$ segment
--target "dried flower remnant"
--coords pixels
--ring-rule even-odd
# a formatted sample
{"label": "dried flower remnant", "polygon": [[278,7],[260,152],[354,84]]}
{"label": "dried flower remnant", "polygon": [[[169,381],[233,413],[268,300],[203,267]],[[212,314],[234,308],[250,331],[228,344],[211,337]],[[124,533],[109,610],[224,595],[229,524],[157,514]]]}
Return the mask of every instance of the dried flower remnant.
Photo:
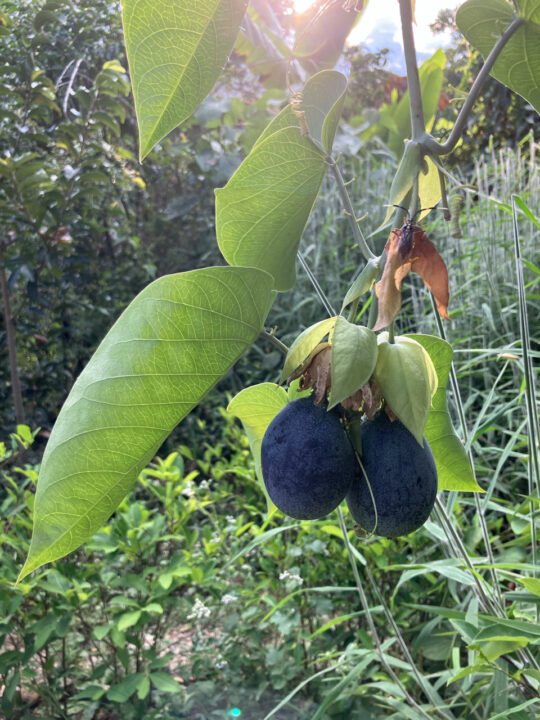
{"label": "dried flower remnant", "polygon": [[376,285],[376,292],[379,302],[378,318],[373,330],[378,331],[392,324],[401,307],[401,285],[403,280],[411,270],[421,276],[426,286],[433,293],[439,314],[446,319],[450,319],[447,312],[449,297],[448,272],[445,264],[435,247],[421,228],[407,221],[401,228],[393,230],[385,247],[387,258],[382,277]]}

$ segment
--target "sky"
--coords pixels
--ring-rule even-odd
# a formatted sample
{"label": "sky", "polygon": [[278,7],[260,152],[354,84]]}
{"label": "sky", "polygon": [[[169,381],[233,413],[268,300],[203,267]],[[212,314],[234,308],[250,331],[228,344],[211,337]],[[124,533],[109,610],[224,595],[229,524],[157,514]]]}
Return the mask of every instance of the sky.
{"label": "sky", "polygon": [[[362,43],[369,51],[388,47],[390,51],[387,68],[404,75],[405,69],[401,49],[402,45],[399,18],[399,9],[397,0],[370,0],[366,10],[348,40],[352,44]],[[442,35],[432,35],[429,25],[437,18],[439,10],[449,8],[453,9],[460,4],[460,0],[416,0],[415,14],[417,23],[414,30],[417,54],[420,61],[431,55],[439,47],[443,46],[449,42],[449,38]],[[309,6],[313,0],[295,0],[296,9],[302,10]]]}

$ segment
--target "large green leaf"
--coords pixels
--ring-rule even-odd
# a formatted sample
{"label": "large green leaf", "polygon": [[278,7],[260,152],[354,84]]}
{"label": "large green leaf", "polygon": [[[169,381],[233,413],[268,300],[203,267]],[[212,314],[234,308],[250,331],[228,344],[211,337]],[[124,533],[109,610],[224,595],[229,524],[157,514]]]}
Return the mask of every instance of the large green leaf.
{"label": "large green leaf", "polygon": [[379,348],[374,374],[375,379],[387,403],[398,418],[413,435],[422,446],[423,436],[433,397],[437,388],[437,375],[429,354],[417,341],[405,336],[396,337],[394,343],[389,343],[386,332],[378,336]]}
{"label": "large green leaf", "polygon": [[138,474],[153,456],[167,435],[218,381],[258,336],[268,309],[272,280],[268,274],[253,268],[215,267],[162,277],[145,288],[131,303],[108,333],[73,387],[54,427],[44,455],[35,498],[34,528],[29,555],[19,579],[43,564],[64,556],[89,539],[106,521],[132,486]]}
{"label": "large green leaf", "polygon": [[360,389],[370,378],[374,370],[378,353],[377,337],[373,331],[365,327],[350,323],[343,317],[339,316],[336,321],[332,340],[331,363],[331,386],[328,409],[330,409]]}
{"label": "large green leaf", "polygon": [[227,411],[239,418],[241,421],[249,441],[254,460],[258,481],[266,496],[269,510],[273,507],[264,485],[261,466],[261,446],[264,435],[268,426],[273,419],[288,402],[288,394],[283,388],[273,383],[263,383],[246,388],[238,393],[231,401],[227,407]]}
{"label": "large green leaf", "polygon": [[[294,111],[289,105],[268,125],[254,145],[251,151],[224,188],[216,190],[216,229],[218,244],[228,264],[259,267],[274,276],[276,290],[283,291],[292,289],[296,278],[296,257],[301,236],[318,193],[326,168],[326,155],[331,149],[343,101],[344,87],[343,75],[328,70],[310,78],[305,85],[302,96],[308,102],[305,111],[300,104]],[[299,117],[303,119],[304,128],[301,132]]]}
{"label": "large green leaf", "polygon": [[[526,99],[540,113],[540,0],[517,0],[518,13],[525,21],[506,44],[494,65],[491,74],[498,80]],[[499,37],[515,18],[514,6],[506,0],[467,0],[457,11],[456,20],[459,28],[467,40],[486,57]]]}
{"label": "large green leaf", "polygon": [[193,113],[212,88],[219,76],[233,47],[249,0],[126,0],[122,0],[124,34],[139,127],[141,160],[147,155],[156,143]]}
{"label": "large green leaf", "polygon": [[424,430],[424,434],[431,448],[437,465],[438,481],[439,490],[450,490],[472,492],[483,492],[475,479],[468,456],[463,444],[455,432],[449,412],[447,400],[447,385],[451,368],[453,353],[451,345],[440,338],[431,335],[415,334],[406,335],[422,345],[429,355],[434,365],[438,380],[438,385]]}

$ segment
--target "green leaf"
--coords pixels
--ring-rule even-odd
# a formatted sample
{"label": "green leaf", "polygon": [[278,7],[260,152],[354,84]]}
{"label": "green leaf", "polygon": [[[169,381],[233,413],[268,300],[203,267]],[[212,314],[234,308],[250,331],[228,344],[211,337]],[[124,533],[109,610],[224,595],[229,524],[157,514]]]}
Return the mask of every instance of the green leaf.
{"label": "green leaf", "polygon": [[483,492],[482,488],[476,482],[469,458],[463,444],[454,430],[448,407],[446,390],[450,372],[453,355],[452,347],[445,341],[435,336],[416,334],[408,334],[407,336],[422,345],[429,355],[433,363],[438,379],[438,387],[432,400],[432,404],[424,430],[424,434],[432,450],[437,467],[439,490],[451,490],[469,492]]}
{"label": "green leaf", "polygon": [[377,336],[368,328],[350,323],[340,315],[336,321],[332,339],[331,362],[331,385],[328,409],[330,409],[360,389],[370,378],[375,368],[378,353]]}
{"label": "green leaf", "polygon": [[143,700],[147,697],[150,690],[150,681],[148,676],[144,675],[139,681],[137,685],[137,697],[141,700]]}
{"label": "green leaf", "polygon": [[267,498],[268,509],[270,510],[273,506],[267,494],[262,476],[261,463],[261,446],[262,440],[268,426],[273,419],[288,402],[287,392],[281,387],[273,383],[262,383],[244,389],[233,398],[227,407],[227,411],[240,419],[249,441],[254,460],[256,473],[259,483]]}
{"label": "green leaf", "polygon": [[[275,288],[280,291],[290,290],[296,282],[296,257],[301,237],[322,182],[326,169],[326,154],[307,135],[310,129],[301,109],[295,112],[288,106],[265,129],[248,155],[224,188],[216,189],[216,229],[218,244],[228,264],[258,267],[270,273],[275,278]],[[337,73],[322,73],[308,80],[304,87],[303,96],[308,98],[310,120],[315,136],[320,131],[322,145],[331,145],[341,110],[343,88],[325,98],[321,90],[327,87],[329,78]],[[298,116],[304,117],[306,127],[303,135],[300,129]]]}
{"label": "green leaf", "polygon": [[249,0],[126,0],[122,0],[124,34],[139,128],[141,160],[148,154],[156,143],[190,116],[210,91],[218,78],[233,47]]}
{"label": "green leaf", "polygon": [[311,353],[323,339],[327,335],[332,333],[338,316],[335,316],[318,322],[304,330],[294,341],[290,347],[286,357],[280,381],[282,382],[292,374],[308,358]]}
{"label": "green leaf", "polygon": [[490,675],[493,673],[493,669],[489,664],[483,663],[476,663],[460,670],[447,681],[447,686],[457,681],[476,673],[486,673]]}
{"label": "green leaf", "polygon": [[527,591],[535,595],[540,597],[540,578],[533,578],[529,577],[527,578],[517,578],[520,584],[521,584],[525,587]]}
{"label": "green leaf", "polygon": [[169,674],[162,672],[155,672],[150,674],[150,680],[155,687],[162,692],[171,693],[177,693],[181,691],[181,685]]}
{"label": "green leaf", "polygon": [[[504,47],[491,71],[491,75],[523,97],[540,113],[540,0],[517,0],[518,15],[525,19],[525,23],[517,30]],[[457,25],[467,40],[485,57],[489,54],[495,43],[515,17],[513,5],[505,0],[468,0],[458,8],[456,16]]]}
{"label": "green leaf", "polygon": [[216,233],[220,249],[229,264],[259,267],[274,276],[276,290],[289,291],[295,285],[296,275],[295,267],[297,252],[302,234],[322,182],[326,167],[323,153],[296,127],[289,127],[277,131],[255,146],[224,187],[216,190]]}
{"label": "green leaf", "polygon": [[[529,644],[529,640],[524,637],[512,637],[506,638],[502,637],[500,638],[491,640],[480,646],[481,653],[488,661],[493,662],[501,656],[516,651],[525,647]],[[470,646],[474,648],[477,644],[476,641]]]}
{"label": "green leaf", "polygon": [[[419,69],[419,76],[422,99],[424,122],[428,131],[430,130],[436,113],[442,88],[446,58],[443,49],[438,49],[432,56],[423,62]],[[387,145],[399,158],[403,151],[403,141],[411,137],[411,125],[409,95],[408,90],[400,100],[392,115],[397,131],[390,131]]]}
{"label": "green leaf", "polygon": [[419,215],[418,220],[422,219],[429,213],[430,209],[437,205],[441,198],[441,186],[438,169],[428,155],[425,159],[427,163],[428,171],[426,174],[422,170],[419,174],[419,185],[418,190],[419,192],[420,206],[423,210]]}
{"label": "green leaf", "polygon": [[140,618],[142,614],[142,610],[135,610],[137,611],[132,611],[122,614],[119,619],[117,625],[118,630],[121,632],[130,627],[136,624]]}
{"label": "green leaf", "polygon": [[353,282],[346,294],[340,311],[343,312],[345,307],[361,297],[366,292],[370,289],[379,275],[380,269],[380,258],[373,258],[368,261],[366,265],[358,276]]}
{"label": "green leaf", "polygon": [[144,676],[143,673],[135,673],[127,676],[123,681],[118,684],[114,685],[107,691],[106,696],[110,701],[122,703],[127,701],[136,691],[139,683]]}
{"label": "green leaf", "polygon": [[71,390],[54,427],[44,455],[36,492],[33,535],[28,557],[19,579],[46,563],[66,555],[91,538],[103,525],[132,486],[138,474],[150,460],[170,432],[232,366],[260,333],[268,308],[272,278],[265,273],[253,268],[215,267],[162,277],[151,284],[136,297],[111,329]]}
{"label": "green leaf", "polygon": [[383,226],[389,221],[395,210],[394,205],[399,205],[405,197],[412,186],[415,178],[418,174],[420,166],[420,146],[414,141],[410,141],[406,143],[404,153],[392,182],[389,195],[389,204],[384,220],[379,227]]}
{"label": "green leaf", "polygon": [[419,343],[405,336],[395,338],[395,343],[388,343],[387,333],[379,335],[379,348],[374,377],[387,403],[398,418],[413,435],[422,446],[423,444],[423,435],[433,396],[437,388],[437,374],[429,355]]}
{"label": "green leaf", "polygon": [[301,109],[304,113],[305,120],[309,131],[309,135],[315,144],[328,154],[332,152],[332,146],[344,103],[347,86],[347,79],[342,73],[332,70],[323,70],[312,77],[306,84],[302,94]]}

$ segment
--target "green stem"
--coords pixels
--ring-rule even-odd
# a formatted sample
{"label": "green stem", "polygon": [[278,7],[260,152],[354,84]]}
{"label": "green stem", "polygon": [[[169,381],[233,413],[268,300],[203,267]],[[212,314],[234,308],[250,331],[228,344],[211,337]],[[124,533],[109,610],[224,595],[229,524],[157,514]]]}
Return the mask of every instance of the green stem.
{"label": "green stem", "polygon": [[412,25],[412,15],[411,0],[399,0],[404,51],[406,66],[411,119],[411,125],[412,139],[416,139],[425,134],[425,128],[423,108],[421,90],[416,55]]}
{"label": "green stem", "polygon": [[283,343],[272,333],[266,331],[262,331],[259,335],[259,338],[265,340],[269,342],[278,350],[283,354],[286,355],[288,354],[289,348]]}
{"label": "green stem", "polygon": [[350,226],[355,240],[366,261],[376,258],[369,247],[365,238],[359,227],[349,193],[348,193],[345,182],[337,165],[333,158],[328,157],[327,161],[336,181],[339,193],[341,197]]}
{"label": "green stem", "polygon": [[440,155],[445,155],[450,153],[456,146],[462,135],[465,125],[475,103],[484,87],[486,81],[493,66],[507,43],[514,34],[525,22],[524,18],[519,17],[514,19],[505,31],[499,38],[493,47],[485,61],[484,65],[476,78],[457,118],[449,137],[445,143],[439,143],[431,136],[426,137],[427,146],[430,152]]}

